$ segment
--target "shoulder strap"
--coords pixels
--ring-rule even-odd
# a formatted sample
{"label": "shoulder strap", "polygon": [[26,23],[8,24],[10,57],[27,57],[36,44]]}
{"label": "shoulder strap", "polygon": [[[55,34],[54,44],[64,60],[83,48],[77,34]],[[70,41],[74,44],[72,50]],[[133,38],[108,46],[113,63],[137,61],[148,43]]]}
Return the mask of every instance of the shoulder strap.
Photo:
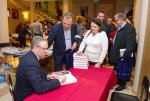
{"label": "shoulder strap", "polygon": [[91,33],[93,31],[90,31],[87,36],[86,38],[87,40],[87,38]]}

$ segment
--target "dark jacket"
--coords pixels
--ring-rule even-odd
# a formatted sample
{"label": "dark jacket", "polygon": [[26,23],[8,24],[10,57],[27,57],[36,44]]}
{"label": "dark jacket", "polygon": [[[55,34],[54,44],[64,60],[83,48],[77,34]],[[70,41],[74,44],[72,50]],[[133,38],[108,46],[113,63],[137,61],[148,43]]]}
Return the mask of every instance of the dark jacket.
{"label": "dark jacket", "polygon": [[[53,26],[48,38],[48,46],[52,46],[51,45],[54,41],[53,52],[55,66],[56,68],[54,69],[59,70],[63,69],[62,68],[63,57],[66,50],[66,46],[65,41],[64,31],[62,23],[58,24],[57,24]],[[71,27],[71,46],[75,40],[74,39],[74,38],[77,33],[77,27],[74,23]]]}
{"label": "dark jacket", "polygon": [[120,57],[120,49],[126,49],[126,50],[123,55],[125,57],[131,57],[131,54],[135,51],[136,45],[136,35],[135,28],[127,23],[125,26],[118,31],[117,32],[115,39],[115,41],[113,45],[112,46],[110,53],[110,59],[111,63],[112,63],[116,64]]}
{"label": "dark jacket", "polygon": [[44,72],[43,72],[36,55],[31,51],[29,52],[23,56],[19,64],[19,65],[16,76],[16,82],[14,91],[15,93],[16,101],[23,101],[25,98],[34,93],[45,93],[56,88],[60,86],[60,83],[58,79],[49,80],[49,82],[46,78],[47,74]]}

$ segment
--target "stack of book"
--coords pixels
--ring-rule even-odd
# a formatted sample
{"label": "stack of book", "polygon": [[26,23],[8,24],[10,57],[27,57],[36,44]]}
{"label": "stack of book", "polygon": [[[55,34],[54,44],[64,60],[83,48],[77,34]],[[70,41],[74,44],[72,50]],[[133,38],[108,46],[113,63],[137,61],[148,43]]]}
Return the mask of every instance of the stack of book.
{"label": "stack of book", "polygon": [[85,54],[81,54],[79,55],[76,53],[75,52],[73,56],[74,60],[73,62],[74,68],[84,69],[88,69],[89,64],[87,55]]}

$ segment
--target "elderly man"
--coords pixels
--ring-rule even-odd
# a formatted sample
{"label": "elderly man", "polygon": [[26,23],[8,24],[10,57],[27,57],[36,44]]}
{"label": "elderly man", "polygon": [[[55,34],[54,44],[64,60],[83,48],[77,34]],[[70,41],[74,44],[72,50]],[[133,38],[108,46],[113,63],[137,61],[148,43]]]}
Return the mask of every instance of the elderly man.
{"label": "elderly man", "polygon": [[[132,60],[132,54],[135,50],[136,44],[136,35],[135,28],[126,22],[126,16],[124,14],[120,13],[119,13],[114,16],[116,23],[118,27],[118,28],[115,35],[113,40],[113,44],[111,48],[110,55],[110,62],[116,66],[117,68],[116,67],[116,72],[118,80],[118,82],[119,86],[114,90],[119,91],[120,91],[124,89],[125,89],[126,82],[130,79],[130,77],[132,69],[133,66],[127,67],[127,64],[126,67],[120,66],[119,68],[118,62],[121,57],[125,59],[129,59],[127,60],[130,61]],[[123,54],[121,54],[122,52],[120,51],[125,50]]]}
{"label": "elderly man", "polygon": [[19,64],[19,65],[16,76],[16,83],[14,91],[15,93],[16,101],[22,101],[27,97],[34,93],[45,93],[51,90],[58,88],[61,84],[61,83],[65,82],[66,78],[63,76],[58,78],[58,76],[56,74],[48,75],[43,71],[40,65],[39,60],[40,58],[44,58],[47,52],[48,46],[47,40],[44,38],[40,36],[35,36],[32,41],[31,46],[31,48],[32,50],[23,56]]}
{"label": "elderly man", "polygon": [[67,64],[69,59],[68,60],[68,55],[69,51],[73,51],[77,47],[77,43],[75,42],[74,38],[77,33],[77,27],[73,22],[74,17],[72,13],[68,12],[69,13],[65,13],[63,19],[62,23],[57,24],[53,26],[48,38],[48,44],[50,47],[53,42],[54,42],[53,52],[55,68],[55,71],[59,71],[63,69],[62,68],[63,64],[66,64],[66,69],[69,69],[70,68],[72,64]]}

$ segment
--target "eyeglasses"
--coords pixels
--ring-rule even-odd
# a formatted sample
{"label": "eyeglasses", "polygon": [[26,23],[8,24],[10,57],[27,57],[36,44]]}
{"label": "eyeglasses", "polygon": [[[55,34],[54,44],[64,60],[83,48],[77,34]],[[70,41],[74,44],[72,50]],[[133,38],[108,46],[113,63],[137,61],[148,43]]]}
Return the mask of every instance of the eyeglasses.
{"label": "eyeglasses", "polygon": [[63,22],[63,25],[71,26],[73,24],[68,24]]}
{"label": "eyeglasses", "polygon": [[43,48],[37,45],[37,47],[38,47],[44,50],[45,51],[49,49],[47,48]]}
{"label": "eyeglasses", "polygon": [[104,16],[97,16],[100,17],[106,17]]}

